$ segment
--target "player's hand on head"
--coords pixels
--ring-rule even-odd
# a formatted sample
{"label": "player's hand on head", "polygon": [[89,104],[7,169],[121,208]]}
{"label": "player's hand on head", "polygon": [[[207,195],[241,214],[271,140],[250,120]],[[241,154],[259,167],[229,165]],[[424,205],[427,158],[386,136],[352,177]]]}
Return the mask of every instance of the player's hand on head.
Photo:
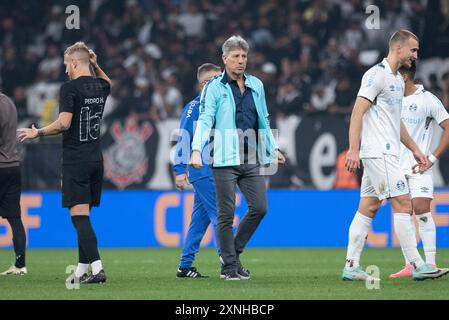
{"label": "player's hand on head", "polygon": [[33,124],[31,128],[21,128],[17,130],[17,137],[20,142],[23,142],[29,139],[33,139],[37,137],[38,135],[38,130]]}
{"label": "player's hand on head", "polygon": [[352,173],[356,172],[356,170],[360,168],[360,162],[359,151],[357,150],[348,150],[345,161],[345,166],[348,171]]}
{"label": "player's hand on head", "polygon": [[97,56],[93,50],[91,49],[89,49],[89,59],[91,64],[96,65],[97,63]]}
{"label": "player's hand on head", "polygon": [[198,150],[194,150],[192,153],[191,158],[191,162],[190,160],[189,165],[197,169],[198,169],[202,167],[202,161],[200,152]]}

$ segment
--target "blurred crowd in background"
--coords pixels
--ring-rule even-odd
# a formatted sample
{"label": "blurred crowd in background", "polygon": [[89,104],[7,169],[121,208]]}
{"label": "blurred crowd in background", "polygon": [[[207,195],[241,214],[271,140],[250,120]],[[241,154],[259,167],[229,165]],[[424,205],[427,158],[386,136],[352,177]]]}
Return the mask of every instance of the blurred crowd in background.
{"label": "blurred crowd in background", "polygon": [[[64,70],[62,53],[67,46],[77,41],[84,41],[97,52],[99,63],[114,81],[114,87],[105,109],[105,115],[133,112],[156,121],[180,117],[183,105],[196,95],[196,68],[205,61],[221,65],[221,45],[230,35],[241,34],[250,44],[248,71],[264,80],[271,117],[280,118],[291,115],[305,116],[315,113],[329,113],[344,117],[349,115],[363,72],[386,54],[388,39],[394,30],[406,28],[416,33],[421,39],[420,59],[440,59],[432,64],[426,64],[428,72],[422,80],[429,90],[438,96],[449,108],[449,62],[445,59],[449,52],[449,0],[393,0],[389,1],[285,0],[244,1],[212,0],[191,1],[173,0],[91,0],[71,1],[40,0],[36,1],[1,1],[0,14],[0,89],[15,100],[22,126],[35,123],[42,127],[54,120],[58,113],[58,96],[60,84],[67,80]],[[79,31],[66,29],[66,7],[75,3],[80,9],[81,22]],[[366,21],[370,14],[365,12],[368,4],[375,4],[380,10],[380,29],[366,29]]]}
{"label": "blurred crowd in background", "polygon": [[[251,0],[58,0],[20,1],[0,0],[0,90],[11,97],[18,108],[19,126],[29,126],[33,123],[39,127],[47,125],[56,119],[59,111],[58,98],[60,85],[68,80],[63,63],[63,53],[66,47],[77,41],[83,41],[97,53],[99,63],[114,83],[104,111],[104,122],[125,121],[129,116],[161,126],[162,130],[168,130],[180,117],[183,106],[197,95],[196,70],[199,65],[209,61],[222,66],[221,47],[225,40],[235,34],[243,36],[250,44],[247,71],[263,79],[272,126],[279,129],[279,140],[289,161],[270,181],[272,187],[320,187],[310,176],[311,166],[315,161],[310,155],[313,143],[325,131],[322,126],[333,132],[338,150],[337,165],[330,163],[331,180],[323,188],[332,187],[332,170],[344,171],[344,166],[337,167],[346,147],[347,126],[363,72],[386,56],[390,36],[396,30],[409,29],[420,37],[418,79],[449,108],[449,0],[391,0],[387,1],[339,0]],[[55,139],[44,139],[24,148],[25,189],[59,188],[60,143]],[[157,153],[169,153],[163,146],[164,142],[158,144],[147,142],[148,163],[159,163]],[[65,21],[74,22],[66,8],[74,4],[80,9],[80,29],[68,29]],[[127,168],[126,175],[133,176],[133,167],[126,163],[115,168]],[[134,187],[159,188],[151,182]],[[169,178],[160,178],[158,168],[153,178],[162,182]],[[449,180],[449,168],[441,168],[445,177]],[[35,155],[43,153],[47,156],[41,158]],[[148,181],[153,173],[147,173]]]}

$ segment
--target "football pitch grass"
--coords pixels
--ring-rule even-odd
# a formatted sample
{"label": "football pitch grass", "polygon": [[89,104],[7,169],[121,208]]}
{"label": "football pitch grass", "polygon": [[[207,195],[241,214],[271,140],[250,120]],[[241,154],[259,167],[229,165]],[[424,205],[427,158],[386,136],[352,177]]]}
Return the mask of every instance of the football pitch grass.
{"label": "football pitch grass", "polygon": [[[24,276],[0,276],[0,300],[12,299],[114,299],[185,300],[210,299],[214,300],[267,299],[299,300],[310,299],[449,299],[449,276],[434,280],[416,281],[409,279],[388,279],[389,274],[398,271],[403,264],[400,249],[366,249],[362,257],[363,266],[374,265],[379,266],[381,280],[379,289],[367,289],[364,282],[347,282],[340,279],[341,272],[345,257],[345,249],[257,249],[249,248],[242,256],[242,263],[251,271],[252,277],[249,281],[226,281],[219,279],[219,265],[216,253],[213,249],[201,249],[194,264],[201,273],[211,276],[206,279],[179,279],[175,277],[180,249],[101,249],[103,263],[108,279],[104,285],[81,285],[79,290],[68,290],[65,285],[66,267],[77,261],[77,250],[28,250],[27,255],[28,274]],[[0,268],[6,269],[13,257],[13,251],[2,249],[0,253]],[[438,261],[441,266],[449,266],[449,250],[438,250]]]}

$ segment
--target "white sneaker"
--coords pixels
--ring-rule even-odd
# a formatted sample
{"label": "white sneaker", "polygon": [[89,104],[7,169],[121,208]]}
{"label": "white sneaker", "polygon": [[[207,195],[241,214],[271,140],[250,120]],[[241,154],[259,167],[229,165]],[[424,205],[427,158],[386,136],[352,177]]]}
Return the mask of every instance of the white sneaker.
{"label": "white sneaker", "polygon": [[18,268],[13,265],[9,268],[9,269],[1,273],[0,274],[1,275],[23,275],[27,274],[27,269],[26,267],[20,268]]}
{"label": "white sneaker", "polygon": [[354,268],[344,268],[341,276],[342,280],[347,281],[380,281],[380,279],[376,278],[373,277],[369,275],[359,266],[360,267]]}

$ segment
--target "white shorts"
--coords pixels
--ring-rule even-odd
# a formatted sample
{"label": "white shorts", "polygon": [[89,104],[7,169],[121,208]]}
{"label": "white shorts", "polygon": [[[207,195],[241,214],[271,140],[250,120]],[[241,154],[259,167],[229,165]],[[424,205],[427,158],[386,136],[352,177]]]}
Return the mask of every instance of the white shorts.
{"label": "white shorts", "polygon": [[433,177],[432,172],[430,171],[423,174],[415,173],[417,174],[405,174],[408,184],[411,199],[416,198],[429,198],[433,199],[434,188]]}
{"label": "white shorts", "polygon": [[405,176],[400,168],[399,162],[399,158],[393,155],[388,155],[384,154],[381,158],[364,158],[362,161],[364,167],[364,171],[361,184],[361,197],[376,197],[380,200],[400,196],[405,194],[409,194],[409,190]]}

